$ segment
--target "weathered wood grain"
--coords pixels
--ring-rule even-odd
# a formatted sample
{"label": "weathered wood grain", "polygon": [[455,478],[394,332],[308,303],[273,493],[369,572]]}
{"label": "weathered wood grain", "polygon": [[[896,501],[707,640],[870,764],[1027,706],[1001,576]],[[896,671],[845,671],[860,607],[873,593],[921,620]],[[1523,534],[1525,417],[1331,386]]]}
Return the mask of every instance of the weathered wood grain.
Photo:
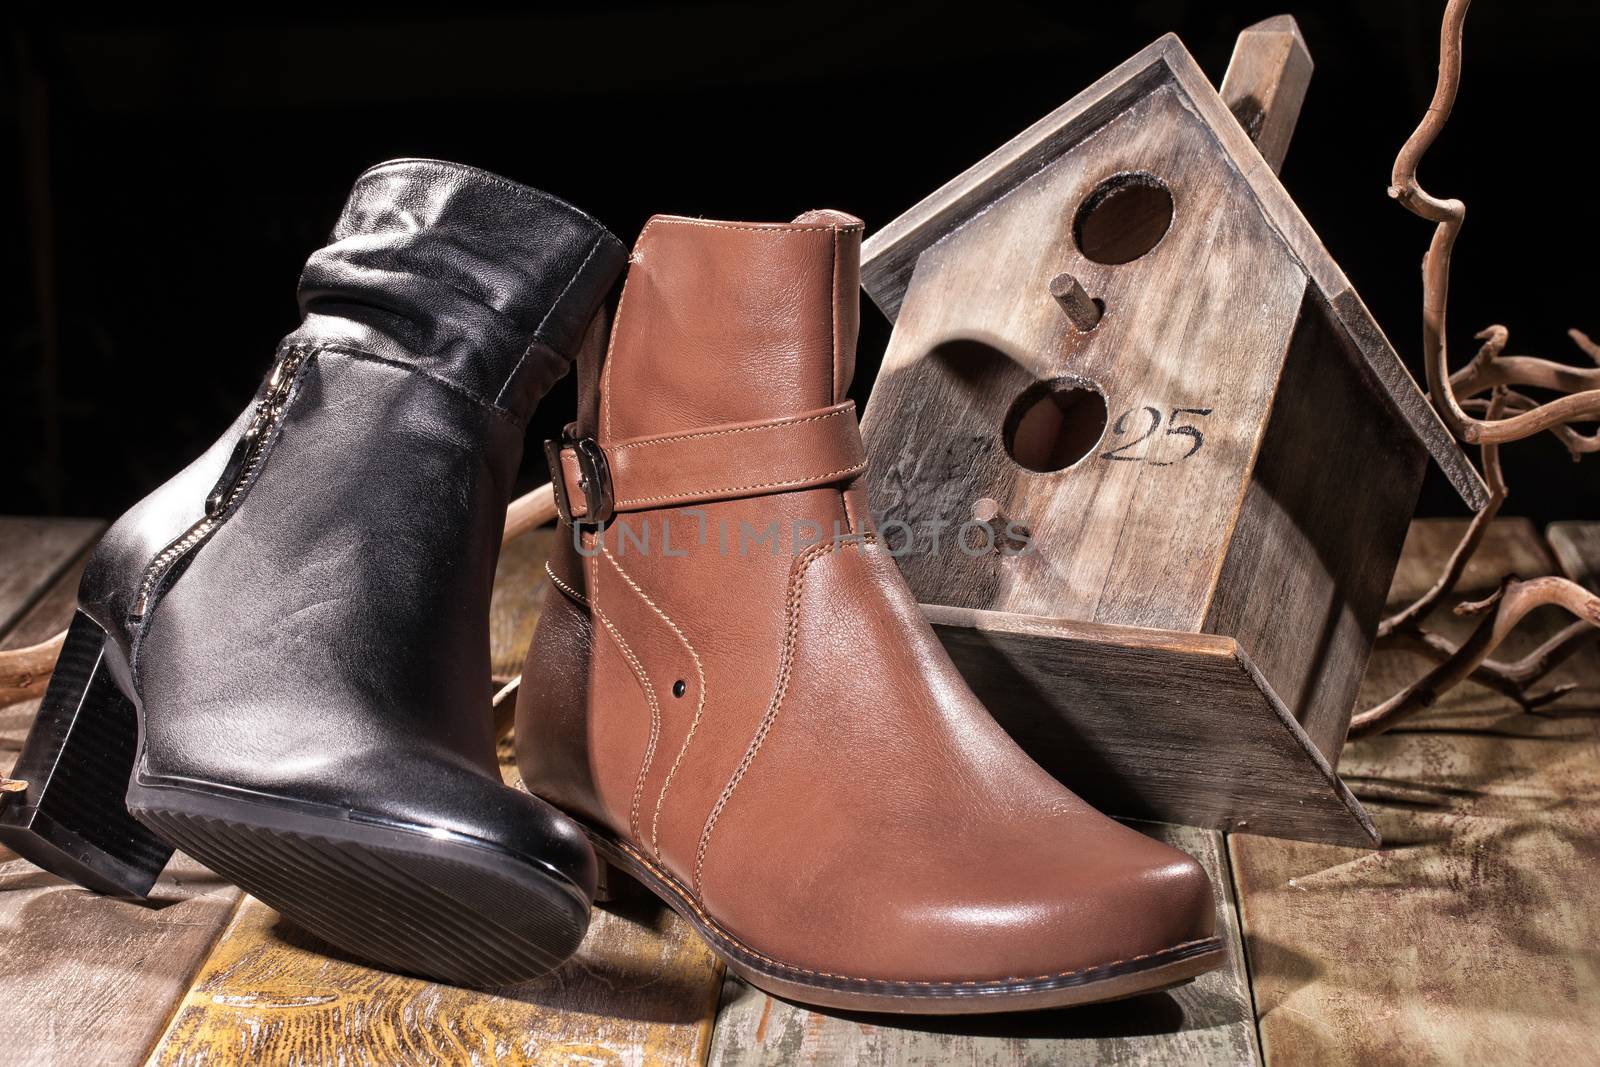
{"label": "weathered wood grain", "polygon": [[[6,633],[42,592],[49,588],[54,579],[84,551],[104,527],[104,523],[90,519],[62,519],[0,516],[0,633]],[[52,634],[42,634],[34,640],[43,640]],[[15,647],[35,643],[26,640]]]}
{"label": "weathered wood grain", "polygon": [[[1311,744],[1275,747],[1289,762],[1253,768],[1266,785],[1255,801],[1325,778],[1330,786],[1314,808],[1360,812],[1326,768],[1336,767],[1400,545],[1430,455],[1474,508],[1487,500],[1483,484],[1276,176],[1312,67],[1294,20],[1282,15],[1245,30],[1220,96],[1175,36],[1165,36],[893,221],[863,245],[862,284],[896,324],[862,423],[872,507],[921,604],[1233,638],[1265,684],[1258,706],[1287,709]],[[1122,756],[1144,745],[1174,759],[1166,776],[1191,787],[1147,801],[1141,810],[1212,827],[1254,817],[1235,790],[1207,797],[1208,767],[1233,761],[1227,729],[1197,747],[1159,715],[1134,719],[1108,742],[1121,753],[1068,742],[1071,763],[1117,763],[1101,777],[1137,788],[1157,777],[1121,774]],[[1046,657],[1021,671],[1071,735],[1073,702],[1102,725],[1110,720],[1091,691],[1063,697],[1072,680]],[[1180,658],[1137,699],[1116,679],[1117,695],[1140,709],[1176,700],[1188,665]],[[973,551],[970,520],[998,514],[1026,551]],[[988,635],[974,635],[962,651],[981,686],[983,669],[1024,654],[1022,645],[986,658]],[[1296,835],[1292,807],[1282,808],[1272,831]],[[1312,826],[1304,836],[1328,841],[1326,827]],[[1064,666],[1090,672],[1081,654]]]}
{"label": "weathered wood grain", "polygon": [[[1213,633],[1234,639],[1265,684],[1204,731],[1198,709],[1228,702],[1198,687],[1184,655],[1118,676],[1120,638],[1099,659],[1080,647],[1052,657],[1045,640],[1014,642],[991,657],[992,635],[978,635],[958,650],[951,618],[940,631],[983,696],[1051,706],[1063,747],[1053,758],[1039,733],[1029,749],[1046,764],[1100,768],[1099,789],[1072,782],[1118,812],[1223,828],[1245,821],[1266,831],[1348,843],[1370,839],[1356,806],[1332,775],[1427,456],[1411,427],[1395,418],[1363,359],[1209,126],[1173,82],[1156,86],[919,255],[863,424],[871,502],[911,588],[925,608],[948,607],[1175,633]],[[1111,189],[1160,186],[1170,193],[1172,223],[1143,256],[1089,255],[1077,219],[1105,199]],[[1028,404],[1052,383],[1072,383],[1079,391],[1046,421],[1064,437],[1084,421],[1082,458],[1056,471],[1017,450],[1036,424]],[[983,503],[1028,532],[1026,552],[975,551],[960,529]],[[1105,312],[1091,330],[1061,308],[1064,277],[1102,303]],[[1241,735],[1233,710],[1262,710],[1264,719]],[[1311,746],[1280,729],[1280,708],[1297,722]],[[1006,687],[993,679],[1026,675],[1026,688]],[[1232,783],[1208,794],[1223,767]]]}
{"label": "weathered wood grain", "polygon": [[1024,1065],[1186,1065],[1203,1066],[1259,1063],[1251,1003],[1220,833],[1150,824],[1139,827],[1196,856],[1206,867],[1219,891],[1217,926],[1233,947],[1228,966],[1172,991],[1147,995],[1108,1005],[991,1017],[923,1018],[816,1012],[770,997],[731,975],[726,979],[709,1061],[722,1067],[830,1065],[931,1065],[958,1063],[984,1067],[1020,1067]]}
{"label": "weathered wood grain", "polygon": [[[143,1060],[237,901],[239,892],[184,856],[176,856],[154,888],[149,905],[100,897],[45,873],[0,848],[0,1050],[0,1059],[9,1064],[136,1064]],[[76,544],[76,557],[62,568],[48,552],[29,556],[47,577],[47,589],[5,636],[0,648],[29,645],[59,630],[70,619],[85,553],[103,524],[66,519],[58,530],[0,519],[0,549],[8,589],[25,589],[26,577],[9,569],[14,559],[5,538],[21,529],[32,543]],[[0,709],[0,772],[11,767],[39,703],[35,700]]]}
{"label": "weathered wood grain", "polygon": [[[300,1064],[521,1063],[696,1064],[704,1062],[721,982],[721,966],[688,925],[652,900],[629,899],[610,910],[597,909],[590,933],[575,958],[546,979],[502,990],[477,992],[380,972],[335,955],[252,898],[246,899],[179,1007],[150,1061],[155,1064]],[[537,531],[508,542],[501,554],[493,600],[491,626],[495,672],[518,673],[544,594],[543,566],[553,533]],[[508,746],[501,749],[508,781],[517,781]]]}
{"label": "weathered wood grain", "polygon": [[[1452,691],[1439,707],[1394,732],[1350,746],[1343,761],[1346,779],[1371,812],[1389,847],[1375,853],[1237,834],[1229,839],[1264,1049],[1268,1064],[1595,1063],[1600,1029],[1600,881],[1595,876],[1600,847],[1600,653],[1589,647],[1575,656],[1550,679],[1579,687],[1548,710],[1526,715],[1494,692],[1470,683]],[[1527,521],[1507,520],[1495,524],[1460,586],[1464,596],[1485,593],[1509,570],[1529,577],[1553,570],[1553,561]],[[1462,530],[1459,521],[1425,520],[1413,525],[1390,598],[1397,604],[1428,587]],[[1407,653],[1380,651],[1369,669],[1362,700],[1375,701],[1424,667]],[[1517,656],[1567,623],[1558,611],[1532,616],[1504,653]],[[1472,621],[1454,618],[1445,606],[1428,624],[1457,639]]]}
{"label": "weathered wood grain", "polygon": [[703,1063],[721,972],[710,952],[685,923],[655,906],[628,918],[600,910],[578,955],[550,977],[494,992],[467,990],[393,975],[325,954],[330,950],[279,919],[270,908],[248,897],[182,1004],[150,1063],[168,1065],[288,1063],[357,1065],[434,1064],[694,1064]]}
{"label": "weathered wood grain", "polygon": [[[866,241],[862,251],[862,285],[889,318],[897,321],[923,255],[968,224],[988,214],[993,203],[1014,193],[1044,168],[1107,127],[1119,123],[1130,106],[1164,85],[1178,93],[1184,105],[1215,137],[1219,159],[1238,174],[1247,195],[1333,310],[1335,323],[1361,357],[1392,413],[1411,429],[1471,508],[1481,508],[1488,498],[1484,483],[1435,413],[1358,296],[1262,156],[1179,40],[1171,34],[1164,36],[914,206]],[[986,278],[976,292],[990,291]]]}
{"label": "weathered wood grain", "polygon": [[1364,812],[1234,640],[1220,635],[1180,633],[924,605],[924,612],[974,691],[1011,735],[1046,769],[1101,810],[1120,817],[1159,819],[1215,828],[1297,836],[1346,844],[1375,845],[1375,832]]}
{"label": "weathered wood grain", "polygon": [[[1281,363],[1300,317],[1306,276],[1275,236],[1211,134],[1170,85],[1129,104],[1121,115],[921,255],[863,419],[873,510],[923,531],[941,523],[946,533],[940,551],[925,534],[898,562],[920,602],[1179,631],[1200,631],[1265,427],[1273,412]],[[1023,470],[1006,451],[1004,430],[1014,402],[1034,383],[1063,378],[1087,381],[1102,396],[1110,424],[1085,457],[1061,472]],[[1074,214],[1108,175],[1147,172],[1166,184],[1174,203],[1172,223],[1155,249],[1128,263],[1094,263],[1074,246]],[[954,534],[980,498],[990,498],[1031,532],[1032,549],[1022,554],[964,552]],[[1093,331],[1078,331],[1050,293],[1050,280],[1070,272],[1106,309]]]}
{"label": "weathered wood grain", "polygon": [[1280,171],[1313,73],[1313,61],[1293,16],[1279,15],[1255,24],[1241,31],[1218,93],[1274,173]]}
{"label": "weathered wood grain", "polygon": [[868,238],[862,246],[861,276],[863,289],[891,321],[897,320],[905,293],[922,253],[1032,176],[1035,172],[1093,133],[1165,78],[1165,50],[1178,40],[1169,34],[1134,56],[953,179]]}
{"label": "weathered wood grain", "polygon": [[501,551],[491,603],[490,621],[491,635],[491,671],[495,678],[509,678],[520,674],[549,584],[543,577],[543,567],[556,533],[552,527],[533,530],[506,542]]}
{"label": "weathered wood grain", "polygon": [[1548,541],[1563,573],[1593,591],[1600,592],[1600,522],[1578,522],[1569,521],[1552,523],[1547,530]]}
{"label": "weathered wood grain", "polygon": [[1326,761],[1337,768],[1356,697],[1427,464],[1427,454],[1412,435],[1383,415],[1374,392],[1363,379],[1361,363],[1332,324],[1331,310],[1311,291],[1303,308],[1282,369],[1272,412],[1259,447],[1204,628],[1236,638]]}

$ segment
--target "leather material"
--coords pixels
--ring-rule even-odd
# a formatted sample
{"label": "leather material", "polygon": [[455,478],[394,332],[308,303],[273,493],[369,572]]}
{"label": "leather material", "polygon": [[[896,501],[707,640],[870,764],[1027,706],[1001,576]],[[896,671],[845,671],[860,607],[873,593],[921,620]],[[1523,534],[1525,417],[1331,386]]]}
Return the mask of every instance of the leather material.
{"label": "leather material", "polygon": [[[1119,965],[1211,937],[1215,904],[1204,871],[1191,859],[1096,812],[1033,763],[977,702],[930,630],[892,559],[873,536],[860,477],[850,472],[824,485],[632,512],[629,526],[649,531],[654,551],[618,530],[563,529],[549,568],[561,592],[544,611],[527,663],[517,711],[517,756],[527,785],[633,855],[668,872],[714,925],[769,962],[829,980],[952,983],[1003,981]],[[796,417],[842,402],[853,375],[861,224],[836,212],[812,212],[786,226],[655,218],[637,240],[604,367],[580,369],[580,381],[598,382],[598,398],[580,397],[579,433],[589,424],[606,450],[639,437]],[[756,485],[793,462],[721,438],[717,475]]]}
{"label": "leather material", "polygon": [[[860,229],[831,224],[742,224],[657,216],[645,226],[634,252],[654,259],[629,273],[614,323],[599,400],[600,444],[813,411],[846,400],[843,358],[835,348],[847,335],[853,349],[854,333],[815,309],[833,306],[840,295],[854,301],[854,290],[845,290],[851,270],[839,254],[841,243],[859,242]],[[624,363],[631,373],[613,377]],[[764,248],[772,255],[750,254]]]}
{"label": "leather material", "polygon": [[94,554],[80,590],[80,606],[105,628],[131,666],[131,686],[144,714],[144,742],[134,774],[144,784],[187,783],[485,838],[583,877],[594,865],[580,833],[538,801],[501,784],[491,723],[488,609],[504,514],[521,456],[526,417],[547,387],[563,373],[626,260],[626,248],[593,219],[558,199],[465,166],[405,159],[375,167],[359,177],[327,246],[311,256],[299,285],[304,320],[279,351],[304,353],[257,471],[214,528],[176,561],[141,615],[136,606],[146,570],[163,550],[194,526],[256,407],[247,410],[214,447],[113,524]]}
{"label": "leather material", "polygon": [[[708,427],[701,430],[621,441],[604,449],[614,511],[622,512],[725,499],[824,485],[855,477],[865,471],[866,457],[853,402],[848,402],[784,418]],[[559,474],[571,517],[584,518],[590,514],[581,468],[574,448],[561,449]],[[753,483],[747,475],[752,470],[762,471],[761,480]]]}
{"label": "leather material", "polygon": [[326,247],[311,255],[300,280],[298,297],[305,323],[289,339],[325,342],[347,339],[430,375],[523,421],[568,367],[595,312],[594,294],[608,291],[627,255],[620,242],[593,218],[557,198],[473,168],[427,160],[398,160],[371,168],[359,178]]}

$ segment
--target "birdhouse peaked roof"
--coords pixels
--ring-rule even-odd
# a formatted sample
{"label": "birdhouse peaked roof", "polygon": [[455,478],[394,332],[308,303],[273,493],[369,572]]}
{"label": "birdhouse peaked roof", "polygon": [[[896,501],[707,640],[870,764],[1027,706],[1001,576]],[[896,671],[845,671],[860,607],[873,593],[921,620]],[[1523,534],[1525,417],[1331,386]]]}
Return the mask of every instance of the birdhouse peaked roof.
{"label": "birdhouse peaked roof", "polygon": [[862,248],[862,284],[879,308],[894,321],[921,253],[956,230],[1153,91],[1167,85],[1175,87],[1207,127],[1281,239],[1331,309],[1333,324],[1360,356],[1399,419],[1410,428],[1470,507],[1480,509],[1488,500],[1484,483],[1400,360],[1393,347],[1260,152],[1177,36],[1166,34],[916,205],[869,239]]}

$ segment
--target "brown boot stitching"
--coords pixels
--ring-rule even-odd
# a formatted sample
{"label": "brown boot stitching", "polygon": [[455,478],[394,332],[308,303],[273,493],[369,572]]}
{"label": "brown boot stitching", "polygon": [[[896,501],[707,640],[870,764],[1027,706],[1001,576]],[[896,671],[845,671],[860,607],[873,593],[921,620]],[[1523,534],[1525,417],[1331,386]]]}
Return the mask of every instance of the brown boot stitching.
{"label": "brown boot stitching", "polygon": [[[841,323],[839,308],[841,295],[840,290],[840,232],[836,229],[833,235],[833,247],[831,301],[833,345],[832,378],[829,397],[836,401],[838,397],[838,389],[842,374],[841,359],[842,352]],[[851,509],[848,494],[842,491],[840,499],[847,528],[853,533],[857,532],[856,521]]]}
{"label": "brown boot stitching", "polygon": [[777,420],[752,426],[746,426],[710,431],[691,431],[638,438],[607,446],[607,451],[612,453],[693,439],[700,439],[779,429],[846,416],[854,416],[855,410],[853,405],[822,413]]}
{"label": "brown boot stitching", "polygon": [[555,587],[570,598],[587,607],[589,603],[587,598],[581,593],[566,584],[556,575],[548,562],[545,565],[545,570],[550,580]]}
{"label": "brown boot stitching", "polygon": [[699,726],[706,701],[705,675],[702,662],[695,648],[675,622],[652,600],[623,568],[602,541],[601,549],[604,556],[634,591],[666,624],[676,635],[690,655],[696,669],[698,696],[696,710],[685,738],[667,774],[657,799],[652,821],[651,850],[660,859],[658,839],[659,823],[666,796]]}
{"label": "brown boot stitching", "polygon": [[617,310],[606,352],[601,377],[601,425],[598,429],[605,440],[612,439],[611,403],[611,374],[614,363],[613,354],[624,319],[623,314],[634,273],[632,266],[641,261],[646,238],[654,224],[653,218],[646,224],[636,241],[629,259],[629,266],[618,301]]}
{"label": "brown boot stitching", "polygon": [[609,843],[648,871],[695,913],[701,922],[721,939],[744,954],[775,968],[811,977],[843,982],[907,986],[922,988],[962,988],[996,986],[1045,981],[1064,978],[1181,953],[1200,946],[1222,946],[1216,935],[1178,943],[1164,948],[1084,967],[1030,976],[1012,976],[983,980],[928,980],[853,976],[805,968],[760,953],[720,924],[670,872],[659,867],[623,841],[610,839]]}
{"label": "brown boot stitching", "polygon": [[658,741],[661,723],[660,707],[653,686],[648,679],[645,669],[618,630],[604,613],[596,608],[592,611],[600,620],[623,654],[643,691],[651,711],[651,726],[649,739],[637,778],[630,814],[630,826],[635,837],[639,837],[638,813],[645,782],[652,764]]}
{"label": "brown boot stitching", "polygon": [[660,496],[619,499],[612,505],[618,509],[657,502],[683,500],[753,492],[757,490],[774,490],[795,487],[804,487],[823,484],[848,476],[857,475],[865,471],[867,464],[865,460],[846,468],[778,482],[725,487],[686,493],[670,494]]}
{"label": "brown boot stitching", "polygon": [[832,235],[833,255],[832,263],[831,314],[833,326],[832,380],[829,394],[830,400],[838,401],[838,387],[841,375],[841,347],[839,306],[840,296],[840,232],[836,229]]}
{"label": "brown boot stitching", "polygon": [[638,810],[644,783],[653,760],[661,724],[660,708],[654,689],[642,664],[624,638],[598,605],[599,583],[598,566],[590,582],[594,598],[590,606],[591,613],[599,619],[622,653],[644,694],[651,712],[651,726],[649,742],[639,770],[630,813],[630,828],[635,837],[639,837],[638,820]]}
{"label": "brown boot stitching", "polygon": [[793,662],[793,651],[798,629],[798,613],[805,576],[810,565],[824,553],[839,547],[862,547],[876,540],[871,534],[861,540],[836,544],[829,540],[813,546],[796,559],[786,604],[786,626],[775,690],[768,708],[740,763],[716,802],[703,829],[697,852],[693,890],[698,898],[702,892],[703,867],[710,839],[717,821],[763,744],[776,718],[789,686]]}
{"label": "brown boot stitching", "polygon": [[864,224],[860,223],[842,225],[834,224],[815,226],[799,226],[788,223],[744,224],[680,217],[652,219],[651,226],[658,220],[664,225],[692,226],[715,229],[750,232],[778,236],[823,232],[854,232],[864,229]]}

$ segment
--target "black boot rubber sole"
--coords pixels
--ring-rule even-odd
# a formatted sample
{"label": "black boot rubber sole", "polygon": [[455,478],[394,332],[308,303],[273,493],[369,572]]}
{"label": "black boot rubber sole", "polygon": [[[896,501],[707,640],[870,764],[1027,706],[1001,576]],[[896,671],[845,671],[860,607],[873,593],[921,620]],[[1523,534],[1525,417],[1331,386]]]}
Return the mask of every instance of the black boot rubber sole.
{"label": "black boot rubber sole", "polygon": [[556,867],[490,840],[428,826],[384,821],[339,807],[233,789],[215,783],[140,778],[132,773],[142,744],[142,714],[116,683],[105,632],[81,612],[75,619],[13,775],[27,784],[0,809],[0,842],[41,867],[100,893],[141,899],[151,892],[175,845],[334,947],[382,967],[461,985],[496,987],[531,979],[555,969],[575,950],[589,925],[590,903],[587,892]]}
{"label": "black boot rubber sole", "polygon": [[416,828],[307,813],[200,791],[135,785],[128,792],[129,812],[164,839],[329,944],[359,958],[397,972],[471,987],[499,987],[529,980],[554,970],[574,952],[586,932],[591,908],[583,891],[558,873],[485,843]]}

